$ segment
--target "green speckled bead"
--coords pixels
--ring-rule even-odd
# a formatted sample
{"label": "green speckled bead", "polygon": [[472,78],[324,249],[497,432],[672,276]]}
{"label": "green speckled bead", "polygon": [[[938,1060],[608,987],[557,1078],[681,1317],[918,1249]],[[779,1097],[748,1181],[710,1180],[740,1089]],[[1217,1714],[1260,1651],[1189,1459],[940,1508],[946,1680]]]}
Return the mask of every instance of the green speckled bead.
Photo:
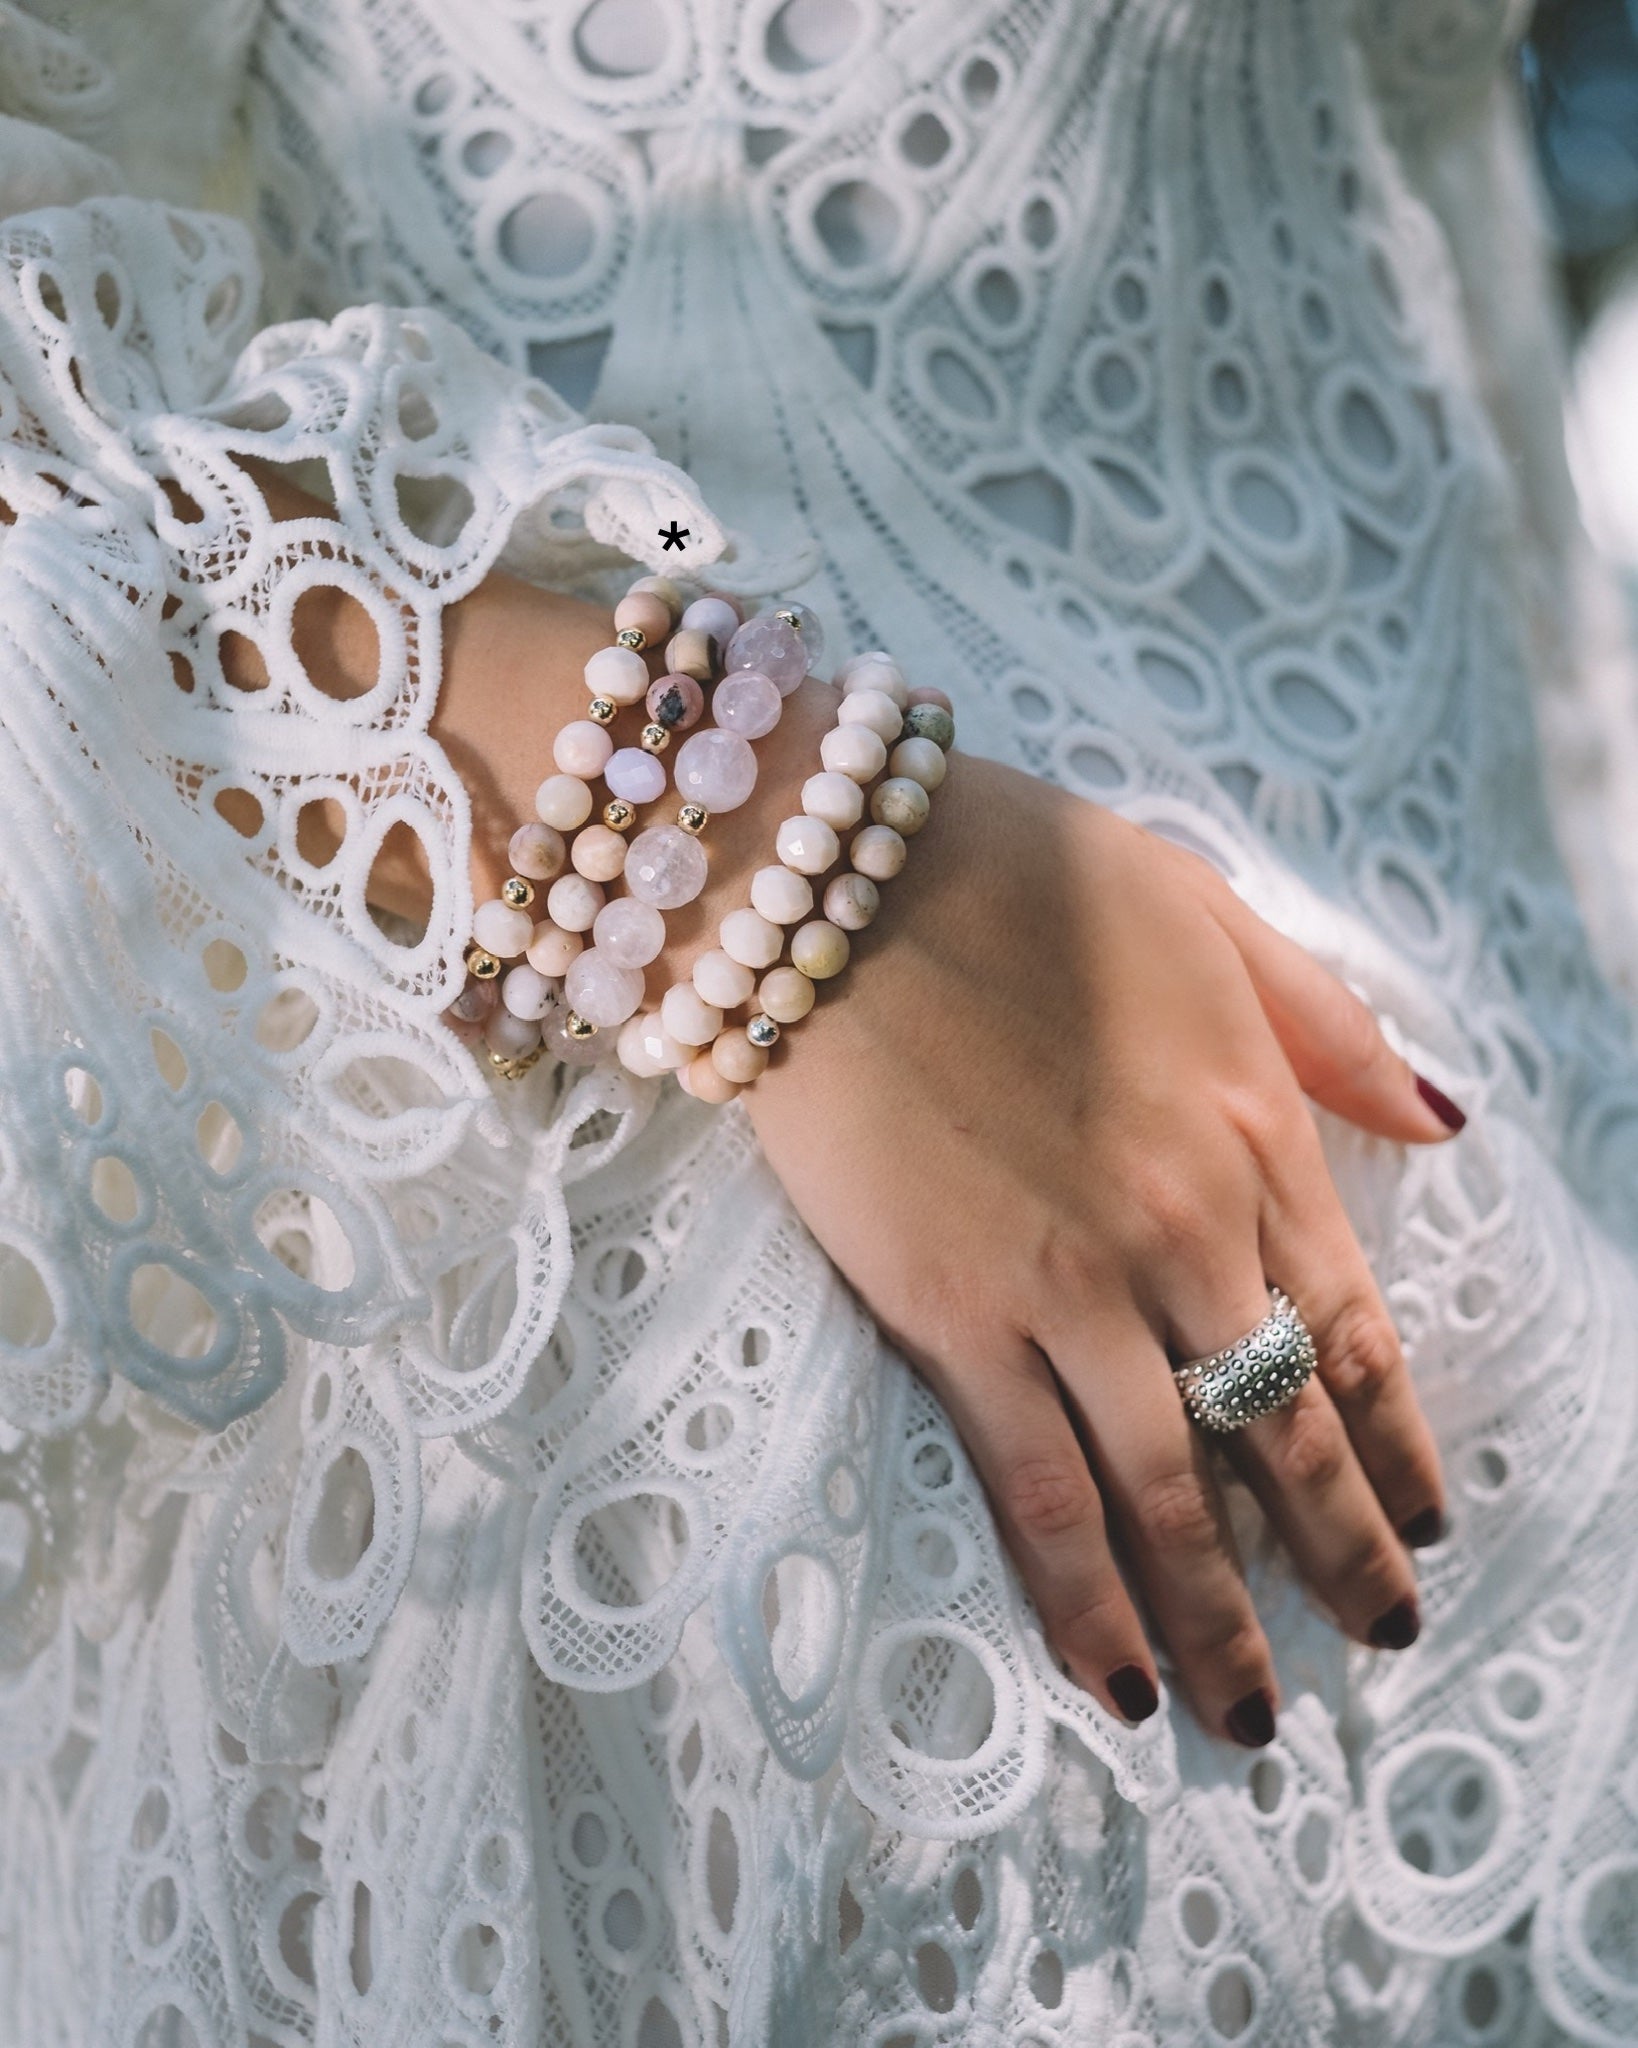
{"label": "green speckled bead", "polygon": [[900,736],[905,739],[916,737],[929,739],[946,752],[953,744],[955,735],[954,721],[950,713],[940,706],[929,704],[913,705],[905,714]]}

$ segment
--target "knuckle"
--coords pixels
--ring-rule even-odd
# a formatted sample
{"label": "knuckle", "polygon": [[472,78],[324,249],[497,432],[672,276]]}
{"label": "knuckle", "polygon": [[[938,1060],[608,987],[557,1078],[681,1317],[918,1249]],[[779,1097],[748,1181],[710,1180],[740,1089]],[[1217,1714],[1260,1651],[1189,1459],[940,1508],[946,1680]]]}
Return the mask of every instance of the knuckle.
{"label": "knuckle", "polygon": [[1368,1075],[1389,1051],[1371,1009],[1338,983],[1325,1038],[1324,1063],[1335,1082],[1357,1080]]}
{"label": "knuckle", "polygon": [[1303,1492],[1323,1493],[1329,1491],[1343,1475],[1350,1457],[1347,1439],[1339,1419],[1329,1404],[1299,1398],[1280,1414],[1272,1461],[1283,1479]]}
{"label": "knuckle", "polygon": [[1137,1176],[1132,1191],[1132,1226],[1141,1249],[1148,1255],[1167,1259],[1190,1254],[1213,1234],[1213,1217],[1198,1185],[1187,1178],[1151,1171]]}
{"label": "knuckle", "polygon": [[1096,1524],[1100,1517],[1096,1492],[1084,1461],[1067,1453],[1043,1452],[1018,1458],[1002,1475],[998,1489],[1002,1510],[1024,1537],[1039,1540],[1056,1538]]}
{"label": "knuckle", "polygon": [[1385,1609],[1407,1593],[1415,1593],[1414,1582],[1407,1582],[1403,1560],[1380,1534],[1369,1531],[1362,1533],[1346,1552],[1338,1570],[1337,1583],[1347,1589],[1350,1606],[1358,1606],[1370,1616]]}
{"label": "knuckle", "polygon": [[1052,1592],[1036,1600],[1055,1646],[1070,1658],[1094,1655],[1099,1645],[1122,1636],[1128,1617],[1124,1600],[1109,1586],[1078,1586],[1054,1598]]}
{"label": "knuckle", "polygon": [[1388,1316],[1379,1306],[1360,1303],[1345,1310],[1332,1320],[1320,1353],[1326,1364],[1326,1380],[1335,1396],[1344,1401],[1370,1403],[1387,1389],[1402,1368],[1403,1354],[1399,1336]]}
{"label": "knuckle", "polygon": [[1271,1663],[1266,1638],[1257,1622],[1236,1605],[1201,1611],[1195,1618],[1186,1641],[1192,1658],[1207,1663],[1219,1681],[1225,1680],[1235,1694],[1267,1682]]}
{"label": "knuckle", "polygon": [[1191,1555],[1216,1548],[1219,1541],[1219,1526],[1213,1506],[1196,1474],[1187,1470],[1157,1474],[1144,1481],[1138,1490],[1133,1505],[1136,1522],[1147,1541],[1158,1550],[1170,1554]]}

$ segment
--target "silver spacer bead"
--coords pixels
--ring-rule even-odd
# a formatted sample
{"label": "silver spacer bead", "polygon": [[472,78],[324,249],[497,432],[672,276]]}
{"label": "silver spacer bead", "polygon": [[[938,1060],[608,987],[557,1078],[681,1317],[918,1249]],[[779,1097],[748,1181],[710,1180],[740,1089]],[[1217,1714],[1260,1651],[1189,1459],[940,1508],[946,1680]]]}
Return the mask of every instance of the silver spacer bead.
{"label": "silver spacer bead", "polygon": [[645,636],[640,628],[630,627],[617,632],[615,639],[615,644],[634,651],[643,651],[648,644]]}
{"label": "silver spacer bead", "polygon": [[771,1048],[781,1037],[781,1028],[777,1021],[766,1015],[760,1013],[751,1018],[745,1028],[747,1037],[752,1044],[765,1049]]}

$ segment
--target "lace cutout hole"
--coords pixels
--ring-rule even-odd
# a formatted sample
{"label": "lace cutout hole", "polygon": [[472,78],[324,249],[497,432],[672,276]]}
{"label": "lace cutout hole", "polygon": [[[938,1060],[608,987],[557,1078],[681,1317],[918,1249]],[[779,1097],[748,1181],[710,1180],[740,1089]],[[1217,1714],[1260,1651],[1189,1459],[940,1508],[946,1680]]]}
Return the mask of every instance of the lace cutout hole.
{"label": "lace cutout hole", "polygon": [[525,277],[556,282],[573,276],[587,266],[597,242],[596,222],[587,204],[573,192],[559,188],[535,192],[517,203],[503,218],[498,229],[498,246],[504,262]]}
{"label": "lace cutout hole", "polygon": [[955,1965],[948,1951],[938,1942],[925,1942],[918,1947],[915,1957],[918,1990],[924,2003],[935,2012],[950,2012],[954,2008],[958,1991],[958,1980]]}
{"label": "lace cutout hole", "polygon": [[452,1965],[455,1982],[461,1991],[474,1998],[491,1998],[504,1970],[506,1956],[504,1940],[494,1927],[486,1923],[470,1923],[459,1932],[453,1945]]}
{"label": "lace cutout hole", "polygon": [[764,41],[767,60],[777,72],[794,75],[822,69],[839,61],[858,40],[864,21],[855,0],[786,0],[769,19]]}
{"label": "lace cutout hole", "polygon": [[89,1127],[96,1128],[104,1122],[105,1102],[102,1086],[96,1076],[78,1065],[70,1065],[63,1070],[63,1086],[69,1112]]}
{"label": "lace cutout hole", "polygon": [[975,1756],[991,1738],[996,1724],[997,1703],[994,1682],[984,1663],[967,1643],[940,1631],[923,1628],[894,1645],[882,1668],[882,1702],[894,1740],[913,1757],[953,1763]]}
{"label": "lace cutout hole", "polygon": [[657,1995],[650,1998],[644,2007],[639,2021],[634,2048],[686,2048],[685,2038],[680,2024],[668,2004]]}
{"label": "lace cutout hole", "polygon": [[312,1934],[315,1914],[320,1902],[317,1893],[303,1890],[290,1900],[281,1914],[278,1925],[278,1945],[280,1957],[291,1977],[301,1984],[311,1987],[316,1982],[312,1948]]}
{"label": "lace cutout hole", "polygon": [[252,842],[262,836],[266,822],[264,806],[254,793],[241,787],[226,787],[218,790],[211,801],[216,814],[242,838]]}
{"label": "lace cutout hole", "polygon": [[128,1285],[127,1310],[133,1329],[152,1349],[171,1362],[203,1361],[228,1348],[226,1331],[218,1308],[194,1282],[173,1263],[151,1260],[132,1267]]}
{"label": "lace cutout hole", "polygon": [[306,1543],[307,1562],[317,1578],[333,1584],[343,1582],[357,1572],[371,1546],[374,1531],[375,1489],[369,1462],[355,1447],[343,1446],[326,1469]]}
{"label": "lace cutout hole", "polygon": [[161,1846],[169,1830],[171,1811],[169,1797],[163,1785],[151,1784],[146,1787],[134,1813],[130,1833],[130,1843],[133,1854],[146,1857]]}
{"label": "lace cutout hole", "polygon": [[1284,1805],[1287,1789],[1287,1775],[1283,1762],[1276,1756],[1264,1755],[1253,1764],[1249,1778],[1249,1785],[1254,1805],[1258,1813],[1266,1817],[1276,1816]]}
{"label": "lace cutout hole", "polygon": [[863,1931],[865,1919],[864,1912],[848,1880],[844,1878],[838,1890],[837,1918],[838,1952],[845,1955]]}
{"label": "lace cutout hole", "polygon": [[180,1092],[186,1087],[189,1071],[188,1061],[180,1046],[170,1034],[161,1027],[155,1026],[150,1029],[150,1045],[155,1066],[162,1081],[173,1092]]}
{"label": "lace cutout hole", "polygon": [[706,1857],[707,1898],[711,1914],[724,1935],[732,1934],[740,1882],[740,1863],[737,1836],[728,1815],[719,1808],[712,1810],[707,1832]]}
{"label": "lace cutout hole", "polygon": [[581,1592],[604,1609],[641,1610],[657,1600],[682,1566],[692,1542],[688,1520],[680,1501],[669,1494],[644,1491],[625,1494],[589,1510],[575,1529],[573,1555],[576,1576]]}
{"label": "lace cutout hole", "polygon": [[942,163],[952,150],[954,139],[945,120],[934,110],[923,108],[912,116],[899,131],[897,146],[899,153],[909,165],[918,170],[932,170]]}
{"label": "lace cutout hole", "polygon": [[1045,2010],[1056,2010],[1062,2005],[1064,1993],[1064,1969],[1062,1960],[1055,1949],[1044,1947],[1037,1951],[1031,1962],[1028,1975],[1030,1992],[1038,2005]]}
{"label": "lace cutout hole", "polygon": [[174,2003],[167,2003],[152,2010],[132,2038],[132,2048],[201,2048],[200,2037],[189,2017]]}
{"label": "lace cutout hole", "polygon": [[1002,70],[996,61],[986,55],[976,55],[969,59],[960,75],[959,91],[962,99],[971,111],[981,114],[987,112],[999,102],[1005,82]]}
{"label": "lace cutout hole", "polygon": [[1566,1917],[1577,1940],[1599,1972],[1626,1987],[1638,1985],[1638,1858],[1626,1856],[1606,1859],[1578,1878],[1566,1903]]}
{"label": "lace cutout hole", "polygon": [[1198,1884],[1184,1888],[1178,1907],[1179,1923],[1185,1938],[1196,1949],[1207,1950],[1216,1942],[1223,1930],[1224,1918],[1219,1898],[1214,1888]]}
{"label": "lace cutout hole", "polygon": [[667,17],[653,0],[594,0],[576,22],[573,33],[573,54],[591,76],[618,79],[637,77],[659,70],[665,61],[669,37]]}
{"label": "lace cutout hole", "polygon": [[1247,1964],[1239,1959],[1224,1964],[1212,1977],[1206,1995],[1207,2017],[1219,2041],[1232,2042],[1240,2040],[1252,2026],[1258,2007],[1257,1989]]}
{"label": "lace cutout hole", "polygon": [[91,1197],[96,1206],[112,1224],[128,1227],[135,1224],[150,1206],[143,1198],[135,1173],[127,1160],[118,1154],[103,1154],[93,1162],[90,1177]]}
{"label": "lace cutout hole", "polygon": [[976,1925],[982,1912],[984,1899],[983,1887],[977,1871],[970,1865],[964,1865],[957,1871],[951,1890],[951,1910],[958,1924],[964,1931],[971,1932]]}
{"label": "lace cutout hole", "polygon": [[398,515],[406,531],[427,546],[441,549],[454,548],[476,513],[476,501],[469,486],[459,478],[446,475],[423,475],[401,470],[394,479],[394,492]]}
{"label": "lace cutout hole", "polygon": [[897,202],[883,187],[856,176],[832,184],[813,208],[813,232],[838,269],[851,271],[884,266],[898,246],[903,230],[903,218]]}
{"label": "lace cutout hole", "polygon": [[244,1846],[255,1863],[263,1867],[275,1865],[289,1851],[294,1831],[294,1810],[288,1794],[279,1786],[267,1786],[262,1789],[246,1807],[241,1829]]}

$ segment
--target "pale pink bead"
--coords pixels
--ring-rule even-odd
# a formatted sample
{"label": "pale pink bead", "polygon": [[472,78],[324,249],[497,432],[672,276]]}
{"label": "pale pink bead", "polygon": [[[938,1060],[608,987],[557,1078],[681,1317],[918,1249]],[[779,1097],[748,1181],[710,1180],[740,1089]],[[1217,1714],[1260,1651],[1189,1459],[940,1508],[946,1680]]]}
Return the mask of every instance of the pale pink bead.
{"label": "pale pink bead", "polygon": [[520,956],[529,944],[533,928],[533,920],[527,911],[516,909],[496,897],[477,906],[473,920],[473,937],[479,947],[503,960]]}
{"label": "pale pink bead", "polygon": [[521,964],[510,969],[502,980],[500,992],[502,1002],[513,1015],[536,1022],[545,1017],[557,998],[556,983],[530,964]]}
{"label": "pale pink bead", "polygon": [[577,873],[572,873],[561,877],[551,885],[546,898],[546,906],[550,920],[565,931],[580,933],[589,931],[606,898],[604,889],[596,882]]}
{"label": "pale pink bead", "polygon": [[724,1079],[742,1086],[754,1082],[767,1067],[769,1055],[767,1050],[752,1043],[742,1027],[728,1027],[711,1044],[710,1055],[713,1066]]}
{"label": "pale pink bead", "polygon": [[849,777],[826,769],[808,778],[801,790],[802,807],[806,814],[819,818],[840,832],[858,823],[862,814],[864,799],[860,785]]}
{"label": "pale pink bead", "polygon": [[599,911],[592,927],[593,942],[602,953],[624,968],[641,968],[653,961],[663,949],[666,933],[664,917],[653,906],[629,895],[609,902]]}
{"label": "pale pink bead", "polygon": [[594,946],[582,952],[571,964],[564,979],[564,994],[570,1006],[588,1021],[604,1029],[623,1024],[640,1006],[644,992],[644,978],[641,970],[620,966]]}
{"label": "pale pink bead", "polygon": [[562,870],[566,857],[566,846],[561,834],[545,824],[531,822],[518,827],[509,840],[508,857],[513,873],[534,881],[550,880]]}
{"label": "pale pink bead", "polygon": [[494,1007],[497,999],[497,985],[493,980],[485,981],[469,980],[445,1013],[446,1017],[459,1024],[470,1025],[481,1024]]}
{"label": "pale pink bead", "polygon": [[541,1042],[541,1030],[538,1022],[516,1016],[504,1007],[497,1007],[491,1014],[484,1027],[483,1036],[488,1049],[504,1058],[520,1058],[533,1051]]}
{"label": "pale pink bead", "polygon": [[880,895],[876,883],[864,874],[854,872],[837,875],[827,886],[823,900],[824,917],[840,928],[849,932],[865,928],[875,917],[879,909]]}
{"label": "pale pink bead", "polygon": [[776,853],[784,864],[806,875],[820,875],[835,862],[840,852],[836,830],[822,820],[804,815],[785,819],[776,830]]}
{"label": "pale pink bead", "polygon": [[927,791],[921,784],[906,777],[891,777],[877,786],[871,796],[871,814],[876,823],[890,827],[906,838],[920,831],[930,813],[930,801]]}
{"label": "pale pink bead", "polygon": [[705,596],[689,604],[682,614],[679,623],[681,629],[703,631],[724,650],[742,623],[736,610],[720,597]]}
{"label": "pale pink bead", "polygon": [[603,727],[589,720],[575,720],[567,723],[559,731],[553,743],[553,759],[557,768],[565,774],[588,780],[599,776],[614,750],[612,738]]}
{"label": "pale pink bead", "polygon": [[728,644],[725,660],[726,670],[756,669],[768,676],[782,696],[789,695],[800,685],[807,671],[807,657],[800,634],[772,612],[758,615],[739,627]]}
{"label": "pale pink bead", "polygon": [[902,671],[889,655],[878,650],[856,656],[843,667],[837,678],[845,694],[870,689],[885,693],[902,709],[907,705],[909,693]]}
{"label": "pale pink bead", "polygon": [[678,797],[699,804],[712,813],[726,812],[741,806],[754,790],[757,777],[756,757],[749,743],[738,734],[713,727],[693,732],[677,751],[673,779]]}
{"label": "pale pink bead", "polygon": [[782,865],[771,865],[759,869],[753,876],[750,889],[752,907],[763,917],[779,925],[795,924],[810,913],[813,902],[813,887],[806,877]]}
{"label": "pale pink bead", "polygon": [[812,980],[827,979],[839,974],[847,964],[851,947],[847,934],[837,926],[825,920],[816,920],[799,927],[792,937],[791,947],[792,964]]}
{"label": "pale pink bead", "polygon": [[646,708],[651,719],[672,731],[686,730],[696,724],[703,714],[705,698],[700,683],[691,676],[669,672],[658,678],[647,692]]}
{"label": "pale pink bead", "polygon": [[891,879],[903,869],[907,854],[906,842],[896,830],[881,824],[872,824],[854,836],[849,849],[853,867],[860,873],[877,882]]}
{"label": "pale pink bead", "polygon": [[628,848],[624,873],[630,894],[662,911],[676,909],[695,899],[703,889],[707,873],[706,854],[695,838],[674,825],[653,826],[637,835]]}
{"label": "pale pink bead", "polygon": [[678,1071],[677,1078],[686,1093],[698,1100],[713,1105],[725,1104],[740,1092],[738,1085],[730,1081],[716,1069],[709,1052],[699,1052],[688,1065]]}
{"label": "pale pink bead", "polygon": [[921,737],[910,737],[899,742],[891,751],[887,765],[891,776],[911,779],[930,793],[941,786],[947,774],[947,755],[934,741]]}
{"label": "pale pink bead", "polygon": [[691,978],[696,992],[706,1003],[725,1011],[736,1008],[748,999],[755,985],[755,977],[751,969],[718,947],[703,954],[693,963]]}
{"label": "pale pink bead", "polygon": [[634,629],[642,633],[647,644],[652,646],[666,638],[672,629],[672,615],[668,605],[656,594],[651,592],[629,592],[615,607],[613,622],[616,633]]}
{"label": "pale pink bead", "polygon": [[777,725],[781,717],[783,700],[775,685],[758,670],[732,671],[717,685],[712,698],[712,715],[716,724],[750,741],[764,736]]}
{"label": "pale pink bead", "polygon": [[690,984],[678,982],[666,991],[659,1013],[663,1029],[678,1043],[697,1046],[707,1045],[722,1027],[723,1018],[720,1007],[707,1003]]}
{"label": "pale pink bead", "polygon": [[628,847],[623,836],[606,825],[595,823],[583,827],[571,842],[570,857],[576,873],[594,883],[606,883],[618,877],[624,866]]}
{"label": "pale pink bead", "polygon": [[638,1012],[621,1027],[617,1042],[617,1054],[622,1064],[632,1073],[645,1077],[653,1077],[685,1065],[694,1055],[695,1048],[681,1046],[663,1031],[656,1012]]}
{"label": "pale pink bead", "polygon": [[907,707],[927,704],[934,705],[953,714],[955,708],[951,696],[944,691],[935,687],[921,686],[908,691]]}
{"label": "pale pink bead", "polygon": [[639,748],[625,747],[613,753],[604,771],[604,780],[611,794],[637,805],[653,802],[664,792],[666,781],[665,767],[656,756]]}
{"label": "pale pink bead", "polygon": [[683,591],[673,579],[662,575],[645,575],[634,580],[628,588],[628,595],[654,594],[666,606],[669,619],[673,620],[679,615],[685,601]]}
{"label": "pale pink bead", "polygon": [[593,696],[606,696],[618,705],[632,705],[642,700],[649,686],[648,668],[641,653],[619,645],[599,649],[584,665],[584,677],[587,688]]}
{"label": "pale pink bead", "polygon": [[560,773],[548,777],[540,784],[536,794],[536,812],[543,823],[561,833],[573,831],[589,818],[593,805],[593,796],[587,782],[578,776]]}
{"label": "pale pink bead", "polygon": [[584,947],[585,941],[581,932],[568,930],[549,920],[536,923],[526,955],[529,964],[545,976],[561,978],[573,960]]}
{"label": "pale pink bead", "polygon": [[705,596],[726,604],[733,613],[736,619],[742,622],[746,614],[745,601],[733,592],[720,589],[711,589],[704,592]]}
{"label": "pale pink bead", "polygon": [[815,991],[812,980],[794,966],[775,967],[764,976],[757,990],[757,1001],[762,1011],[776,1022],[786,1024],[800,1021],[814,1007]]}
{"label": "pale pink bead", "polygon": [[887,745],[897,741],[903,724],[903,711],[889,695],[877,689],[871,688],[859,690],[843,697],[837,711],[837,723],[842,726],[860,724],[870,727]]}
{"label": "pale pink bead", "polygon": [[820,749],[822,763],[826,770],[845,775],[859,783],[869,782],[885,767],[887,749],[880,736],[865,724],[836,725],[823,736]]}
{"label": "pale pink bead", "polygon": [[759,969],[769,966],[778,959],[783,948],[784,936],[781,927],[752,908],[740,908],[725,915],[719,927],[719,944],[728,957],[748,968]]}

